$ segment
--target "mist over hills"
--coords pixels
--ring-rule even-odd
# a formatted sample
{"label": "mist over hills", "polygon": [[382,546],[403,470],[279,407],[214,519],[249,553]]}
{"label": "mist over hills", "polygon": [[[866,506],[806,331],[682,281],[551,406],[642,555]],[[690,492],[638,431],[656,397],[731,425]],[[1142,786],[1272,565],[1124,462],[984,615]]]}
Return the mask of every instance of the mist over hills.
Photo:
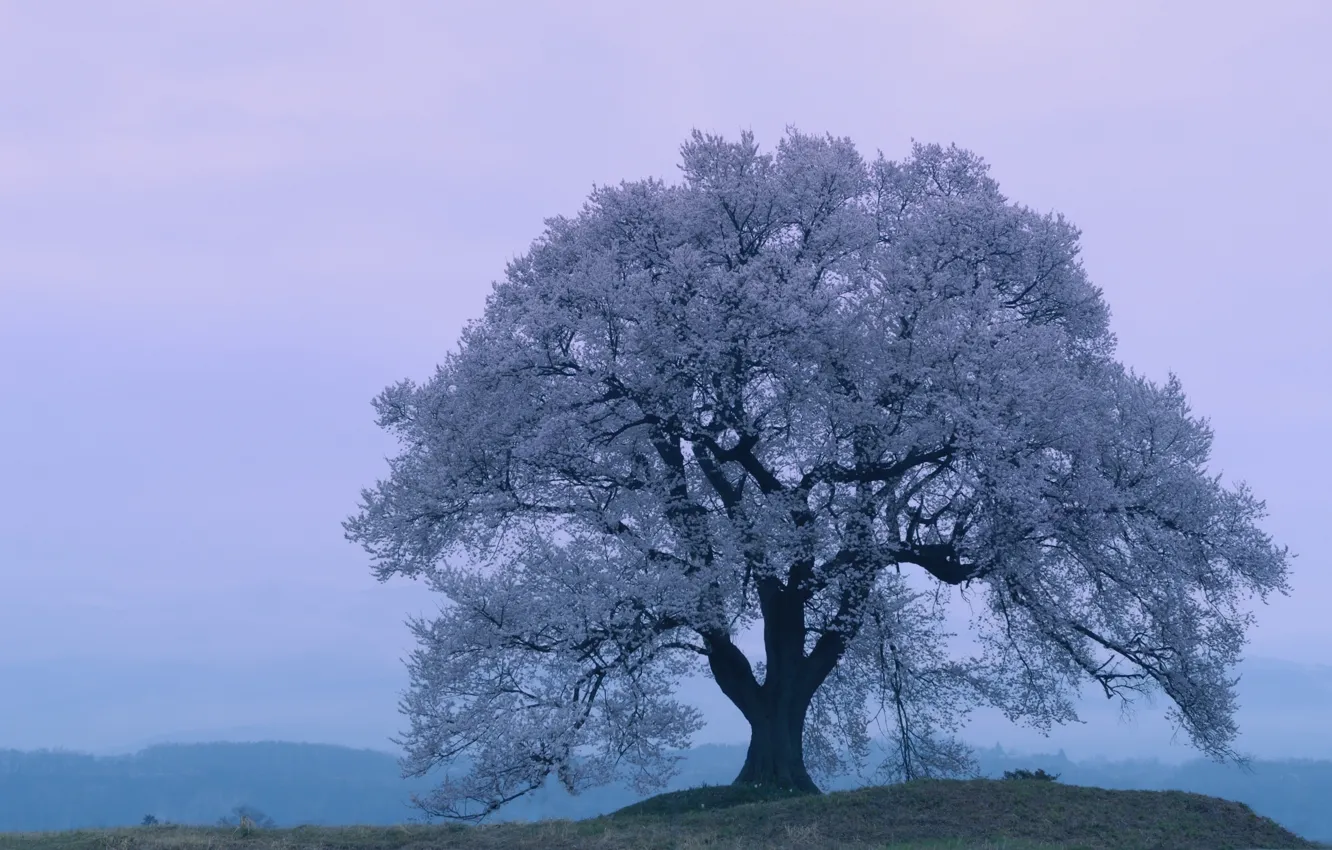
{"label": "mist over hills", "polygon": [[[397,703],[409,680],[398,660],[303,657],[243,663],[165,661],[152,663],[88,660],[20,664],[0,662],[0,748],[27,750],[54,748],[106,755],[129,754],[159,743],[272,740],[332,744],[397,753],[390,740],[407,726]],[[1267,759],[1298,758],[1332,759],[1332,666],[1253,657],[1239,665],[1239,749]],[[1153,758],[1166,763],[1182,763],[1199,755],[1164,719],[1164,697],[1153,706],[1140,701],[1132,718],[1122,718],[1119,705],[1088,689],[1077,709],[1085,723],[1055,728],[1048,738],[1027,727],[1012,724],[996,710],[977,709],[963,737],[978,747],[1000,743],[1011,752],[1065,751],[1072,759]],[[681,696],[701,708],[710,725],[694,737],[694,745],[742,743],[747,740],[747,725],[711,682],[700,680],[682,684]]]}
{"label": "mist over hills", "polygon": [[[0,832],[137,824],[146,814],[181,823],[212,823],[239,805],[255,806],[282,825],[400,824],[421,816],[409,803],[410,794],[428,790],[439,777],[402,779],[391,738],[405,725],[396,703],[408,680],[399,663],[304,658],[247,665],[113,663],[0,665]],[[983,775],[999,778],[1005,770],[1042,768],[1066,783],[1117,789],[1186,790],[1240,801],[1308,839],[1332,839],[1332,666],[1252,658],[1240,664],[1239,750],[1255,757],[1253,774],[1202,759],[1183,740],[1172,742],[1161,699],[1124,721],[1117,705],[1086,693],[1078,711],[1086,722],[1055,729],[1048,738],[990,712],[979,710],[963,736],[974,744]],[[715,723],[697,736],[666,791],[733,781],[744,759],[743,727],[726,719],[724,702],[711,682],[699,682],[687,692]],[[625,785],[605,786],[572,798],[553,782],[500,811],[498,820],[591,817],[642,799]],[[870,773],[883,756],[876,748],[862,774],[819,783],[826,790],[850,789],[875,781]]]}
{"label": "mist over hills", "polygon": [[[101,757],[69,752],[0,750],[0,832],[50,830],[137,824],[148,813],[162,821],[209,825],[241,804],[250,806],[273,818],[278,826],[406,823],[421,818],[409,802],[410,793],[426,791],[438,777],[402,779],[395,757],[387,753],[327,745],[263,742],[157,745],[132,755]],[[1332,760],[1254,761],[1252,773],[1200,759],[1174,766],[1156,761],[1072,761],[1064,754],[1022,755],[996,747],[977,751],[982,774],[995,779],[1012,769],[1041,769],[1059,776],[1060,783],[1116,789],[1183,790],[1239,801],[1308,839],[1332,841]],[[529,797],[521,798],[497,813],[496,821],[560,818],[579,819],[610,812],[644,798],[622,784],[611,785],[570,796],[553,781]],[[744,761],[743,745],[703,745],[684,752],[680,771],[665,790],[730,783]],[[827,792],[866,785],[865,777],[845,776],[820,783]],[[884,756],[876,741],[867,768],[868,773]]]}

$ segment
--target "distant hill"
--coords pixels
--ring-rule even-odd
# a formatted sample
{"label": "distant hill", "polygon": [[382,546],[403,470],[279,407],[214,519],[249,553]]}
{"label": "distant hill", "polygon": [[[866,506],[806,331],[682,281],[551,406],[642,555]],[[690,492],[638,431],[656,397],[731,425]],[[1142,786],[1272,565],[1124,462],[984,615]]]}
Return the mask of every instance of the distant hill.
{"label": "distant hill", "polygon": [[[211,824],[239,805],[250,805],[271,817],[280,826],[408,823],[421,814],[409,804],[409,794],[431,788],[431,778],[402,780],[396,758],[388,753],[328,745],[263,742],[157,745],[132,755],[101,757],[72,752],[0,750],[0,832],[49,830],[138,824],[145,815],[181,824]],[[1203,760],[1174,765],[1152,762],[1073,761],[1062,755],[1016,755],[997,747],[977,752],[982,774],[994,779],[1021,767],[1060,775],[1060,784],[1131,790],[1181,790],[1238,801],[1307,839],[1332,842],[1332,761],[1254,761],[1252,774]],[[531,797],[518,800],[502,811],[495,820],[581,819],[615,811],[644,798],[625,786],[606,786],[572,798],[553,782]],[[668,791],[730,783],[743,763],[743,746],[704,745],[688,750]],[[821,784],[825,791],[854,789],[867,784],[862,778],[847,776]],[[872,769],[883,756],[876,747],[866,768]]]}
{"label": "distant hill", "polygon": [[[389,740],[408,726],[399,709],[399,698],[410,682],[400,660],[313,655],[220,661],[138,661],[131,659],[52,659],[0,663],[0,748],[28,750],[57,746],[106,755],[132,754],[155,744],[207,741],[301,741],[387,750],[395,749]],[[1301,758],[1332,759],[1332,734],[1328,734],[1328,706],[1332,704],[1332,666],[1250,657],[1239,664],[1238,749],[1266,759]],[[1178,764],[1196,756],[1183,735],[1172,745],[1173,730],[1163,716],[1167,700],[1160,696],[1154,708],[1140,700],[1132,723],[1122,722],[1119,704],[1088,688],[1076,708],[1086,723],[1056,727],[1048,739],[1035,730],[1011,723],[997,708],[978,708],[961,735],[974,744],[989,745],[996,741],[1030,752],[1064,750],[1074,758],[1154,758]],[[711,681],[682,682],[677,695],[703,710],[709,725],[695,743],[746,741],[749,727]]]}

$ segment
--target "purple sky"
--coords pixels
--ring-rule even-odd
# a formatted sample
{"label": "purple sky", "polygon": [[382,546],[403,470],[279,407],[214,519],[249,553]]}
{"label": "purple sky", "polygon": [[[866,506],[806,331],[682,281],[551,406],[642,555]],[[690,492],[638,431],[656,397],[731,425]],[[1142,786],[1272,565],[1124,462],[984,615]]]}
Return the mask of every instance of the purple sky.
{"label": "purple sky", "polygon": [[[693,127],[734,137],[747,127],[771,150],[785,125],[852,137],[865,156],[904,157],[912,140],[954,142],[984,156],[1008,197],[1041,210],[1060,210],[1083,229],[1084,263],[1110,304],[1122,360],[1158,381],[1176,371],[1194,407],[1216,430],[1212,470],[1249,482],[1270,508],[1265,528],[1295,552],[1292,595],[1259,607],[1250,655],[1332,664],[1327,483],[1332,477],[1332,334],[1327,333],[1332,227],[1332,4],[1317,0],[1085,4],[1012,2],[624,2],[133,2],[78,4],[0,1],[0,520],[0,640],[1,746],[107,747],[160,734],[282,721],[338,741],[406,727],[395,709],[411,639],[403,617],[432,610],[435,598],[410,582],[379,584],[339,526],[395,447],[374,425],[369,400],[389,382],[428,376],[514,255],[525,251],[549,215],[575,213],[593,185],[654,176],[676,180],[679,147]],[[741,740],[744,722],[705,681],[690,692],[718,721],[697,740]],[[133,676],[182,682],[188,668],[218,684],[216,694],[183,685],[167,695]],[[325,684],[269,700],[264,689],[299,672]],[[102,670],[106,684],[77,698],[70,682]]]}

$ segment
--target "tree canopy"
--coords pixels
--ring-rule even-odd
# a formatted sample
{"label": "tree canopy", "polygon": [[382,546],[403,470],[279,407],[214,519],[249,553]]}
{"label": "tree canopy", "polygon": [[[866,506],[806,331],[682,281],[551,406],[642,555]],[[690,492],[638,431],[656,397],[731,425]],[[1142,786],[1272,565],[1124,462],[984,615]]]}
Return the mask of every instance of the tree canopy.
{"label": "tree canopy", "polygon": [[[1206,470],[1212,435],[1206,420],[1193,416],[1175,375],[1160,386],[1117,363],[1107,304],[1079,263],[1078,230],[1058,214],[1041,214],[1006,200],[981,159],[962,149],[916,144],[904,161],[864,160],[850,141],[789,131],[769,155],[745,132],[737,142],[697,132],[683,145],[680,183],[649,179],[595,189],[578,216],[547,219],[545,233],[514,261],[429,381],[393,384],[374,401],[380,423],[402,446],[345,531],[373,557],[375,575],[421,577],[450,602],[437,619],[409,623],[420,644],[409,663],[404,770],[418,775],[463,760],[471,767],[416,803],[431,814],[471,819],[543,784],[553,772],[571,792],[628,776],[644,794],[671,776],[669,749],[686,747],[703,717],[672,693],[682,675],[706,672],[752,725],[742,781],[818,792],[813,780],[863,758],[876,715],[891,745],[885,779],[955,775],[970,769],[969,749],[955,737],[972,706],[990,705],[1041,729],[1076,719],[1072,699],[1088,680],[1112,697],[1162,691],[1172,702],[1171,717],[1208,756],[1237,759],[1233,667],[1252,621],[1244,601],[1287,589],[1287,553],[1257,527],[1265,506],[1242,483],[1229,488]],[[971,605],[975,655],[951,657],[944,607],[956,595]],[[734,638],[761,620],[765,658],[750,661]]]}

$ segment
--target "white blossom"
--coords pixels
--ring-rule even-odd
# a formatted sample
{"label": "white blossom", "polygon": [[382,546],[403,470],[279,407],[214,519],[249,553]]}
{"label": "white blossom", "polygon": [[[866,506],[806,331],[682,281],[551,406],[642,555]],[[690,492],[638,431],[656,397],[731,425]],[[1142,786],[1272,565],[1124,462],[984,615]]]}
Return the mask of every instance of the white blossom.
{"label": "white blossom", "polygon": [[[672,773],[666,749],[686,746],[702,717],[671,694],[680,676],[705,668],[756,729],[744,776],[772,777],[791,722],[812,772],[826,776],[867,753],[866,727],[877,716],[896,750],[881,768],[889,778],[965,773],[972,763],[955,734],[970,707],[987,703],[1040,728],[1076,719],[1070,697],[1089,679],[1113,697],[1159,689],[1174,702],[1173,718],[1209,756],[1236,757],[1232,678],[1251,618],[1243,601],[1286,588],[1287,554],[1257,528],[1265,507],[1242,484],[1228,490],[1206,470],[1212,432],[1190,412],[1176,378],[1160,387],[1116,363],[1107,305],[1078,262],[1078,231],[1062,218],[1009,203],[974,154],[918,144],[904,162],[864,162],[849,141],[788,131],[774,155],[761,154],[749,133],[736,142],[697,133],[682,147],[682,183],[647,180],[596,189],[577,217],[548,219],[546,233],[515,261],[430,381],[392,385],[375,400],[380,422],[403,447],[345,529],[372,556],[377,577],[422,576],[451,603],[435,622],[415,622],[404,768],[416,775],[466,757],[472,770],[418,803],[450,818],[483,815],[555,774],[572,792],[628,774],[640,790],[660,787]],[[954,592],[984,600],[974,625],[981,655],[951,660],[944,645],[942,599]],[[756,671],[732,641],[742,628],[762,620],[766,656]],[[925,575],[935,591],[911,591],[901,573]]]}

